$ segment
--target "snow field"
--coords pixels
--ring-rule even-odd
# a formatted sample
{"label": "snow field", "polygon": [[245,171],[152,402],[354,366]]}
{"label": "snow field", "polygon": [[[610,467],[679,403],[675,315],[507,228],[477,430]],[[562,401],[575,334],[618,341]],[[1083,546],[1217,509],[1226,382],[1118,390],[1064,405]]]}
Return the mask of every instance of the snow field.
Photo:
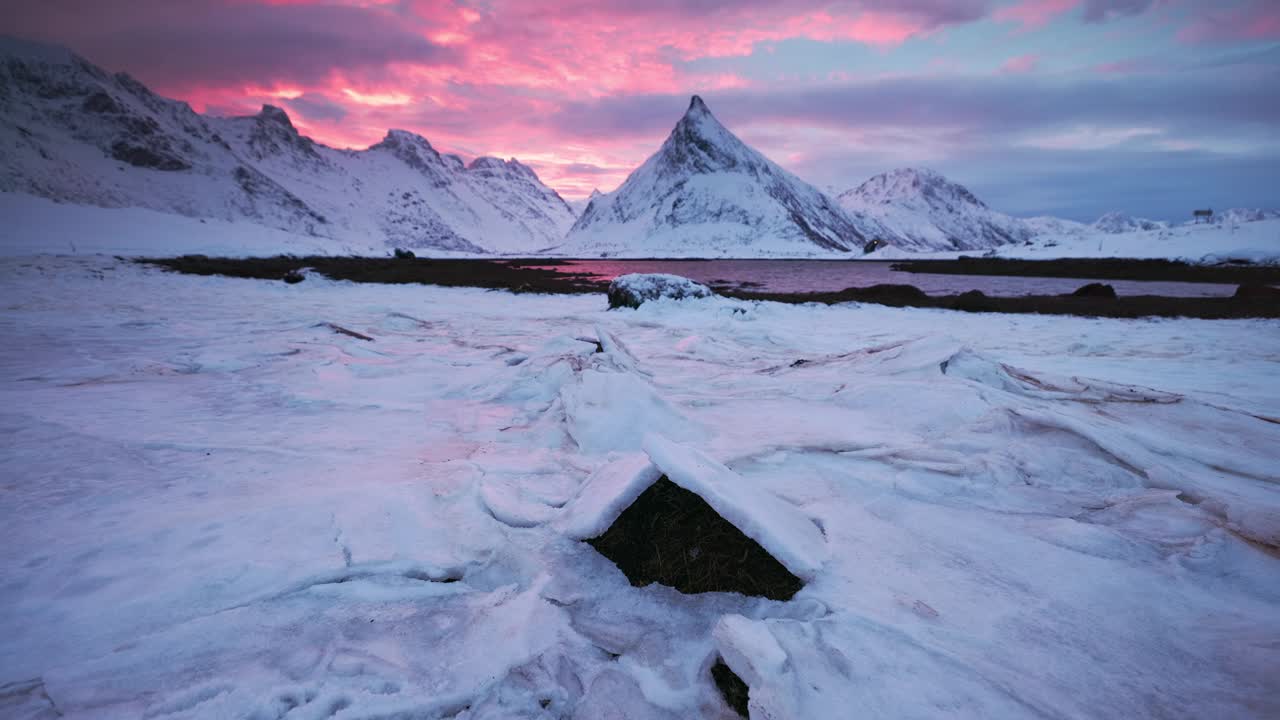
{"label": "snow field", "polygon": [[[604,296],[520,296],[469,289],[356,285],[313,278],[301,285],[176,275],[104,258],[25,257],[0,260],[0,379],[6,543],[0,544],[0,715],[73,718],[730,717],[706,672],[718,654],[751,685],[752,717],[1272,717],[1280,712],[1280,557],[1278,325],[1275,321],[1115,320],[742,303],[719,298],[650,301],[637,310],[607,311]],[[652,477],[651,463],[694,484],[735,483],[819,531],[826,552],[805,589],[785,603],[719,593],[689,596],[658,586],[638,588],[583,542]],[[372,343],[336,333],[325,322],[372,336]]]}

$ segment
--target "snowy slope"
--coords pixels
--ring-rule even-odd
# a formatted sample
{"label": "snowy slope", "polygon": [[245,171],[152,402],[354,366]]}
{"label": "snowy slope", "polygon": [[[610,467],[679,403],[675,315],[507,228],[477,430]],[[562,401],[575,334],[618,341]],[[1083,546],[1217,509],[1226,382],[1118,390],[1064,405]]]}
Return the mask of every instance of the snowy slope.
{"label": "snowy slope", "polygon": [[[1280,389],[1278,321],[1129,320],[742,302],[715,297],[608,312],[603,295],[559,296],[310,280],[300,284],[178,275],[104,258],[0,259],[0,396],[5,501],[0,502],[0,717],[87,720],[274,718],[732,719],[708,671],[718,655],[749,683],[752,718],[1124,718],[1270,720],[1280,716],[1276,670],[1280,639]],[[820,529],[827,556],[800,594],[784,603],[721,592],[687,596],[660,586],[633,587],[617,567],[577,539],[593,528],[573,522],[580,503],[594,510],[654,478],[640,446],[655,431],[725,467],[782,512]],[[325,322],[367,334],[368,341],[336,333]],[[613,441],[583,447],[583,430]]]}
{"label": "snowy slope", "polygon": [[[1223,211],[1215,212],[1211,222],[1215,224],[1238,225],[1244,223],[1255,222],[1263,220],[1280,219],[1280,210],[1252,208],[1234,208]],[[1194,224],[1194,221],[1188,221],[1188,224]]]}
{"label": "snowy slope", "polygon": [[1107,258],[1163,258],[1209,263],[1237,260],[1264,263],[1280,263],[1280,218],[1236,224],[1193,224],[1159,228],[1154,230],[1125,232],[1116,234],[1098,230],[1037,236],[1028,244],[1003,246],[994,250],[993,254],[1003,257],[1042,258],[1102,257]]}
{"label": "snowy slope", "polygon": [[1033,236],[1048,235],[1071,235],[1084,234],[1091,231],[1091,225],[1079,222],[1051,216],[1036,216],[1029,218],[1023,218],[1022,222],[1031,232]]}
{"label": "snowy slope", "polygon": [[202,254],[212,256],[257,256],[283,254],[306,255],[382,255],[387,251],[378,239],[370,238],[364,243],[293,233],[246,220],[233,221],[191,217],[135,207],[109,208],[60,202],[24,193],[0,192],[0,256],[65,255],[95,254],[157,257],[184,254]]}
{"label": "snowy slope", "polygon": [[422,137],[403,131],[390,131],[384,141],[364,151],[335,150],[299,135],[284,111],[267,105],[257,116],[237,118],[204,117],[183,103],[159,97],[125,74],[110,75],[64,49],[4,38],[0,48],[0,191],[21,192],[73,203],[113,207],[134,207],[231,222],[247,221],[294,233],[333,239],[336,245],[402,246],[474,252],[529,252],[557,244],[573,221],[573,213],[561,198],[519,161],[482,157],[465,166],[458,156],[440,154]]}
{"label": "snowy slope", "polygon": [[566,201],[574,213],[575,218],[580,217],[590,203],[602,194],[598,189],[594,189],[589,197],[570,201]]}
{"label": "snowy slope", "polygon": [[887,242],[904,249],[913,250],[966,250],[983,249],[1029,240],[1036,232],[1025,221],[992,210],[966,188],[929,169],[903,168],[878,175],[838,196],[839,203],[848,210],[866,214],[881,222],[892,233]]}
{"label": "snowy slope", "polygon": [[865,242],[883,233],[877,222],[845,212],[825,194],[786,171],[743,143],[716,120],[700,97],[694,96],[687,111],[660,149],[628,177],[621,187],[592,201],[574,225],[559,253],[570,255],[709,257],[809,256],[851,252],[860,253]]}
{"label": "snowy slope", "polygon": [[[1182,225],[1163,227],[1157,230],[1128,232],[1116,234],[1102,232],[1080,224],[1067,225],[1066,232],[1045,232],[1024,243],[1005,245],[985,251],[984,256],[1028,259],[1097,258],[1169,259],[1208,264],[1237,261],[1271,264],[1280,264],[1280,219],[1229,225],[1218,224]],[[947,259],[975,253],[964,251],[906,251],[890,245],[864,257],[875,260],[891,260],[920,258]]]}
{"label": "snowy slope", "polygon": [[1167,227],[1167,223],[1141,218],[1137,218],[1122,212],[1115,211],[1103,214],[1092,226],[1093,231],[1109,234],[1119,234],[1123,233],[1158,230]]}

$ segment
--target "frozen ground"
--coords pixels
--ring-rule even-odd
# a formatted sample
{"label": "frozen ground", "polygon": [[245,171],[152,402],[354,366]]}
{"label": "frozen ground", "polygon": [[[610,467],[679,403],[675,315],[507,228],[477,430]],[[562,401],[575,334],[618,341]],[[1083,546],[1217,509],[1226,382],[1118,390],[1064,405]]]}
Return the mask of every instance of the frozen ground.
{"label": "frozen ground", "polygon": [[[719,653],[752,685],[753,717],[1027,718],[1273,718],[1280,715],[1280,322],[1124,321],[855,307],[754,305],[713,298],[607,312],[604,296],[546,297],[462,289],[337,284],[313,278],[299,284],[178,276],[102,258],[0,259],[0,431],[3,435],[0,565],[0,718],[730,718],[706,672]],[[640,473],[646,432],[722,461],[761,498],[822,527],[827,559],[789,603],[631,587],[617,569],[564,529],[579,489],[590,475]],[[333,332],[326,322],[369,335],[372,342]]]}

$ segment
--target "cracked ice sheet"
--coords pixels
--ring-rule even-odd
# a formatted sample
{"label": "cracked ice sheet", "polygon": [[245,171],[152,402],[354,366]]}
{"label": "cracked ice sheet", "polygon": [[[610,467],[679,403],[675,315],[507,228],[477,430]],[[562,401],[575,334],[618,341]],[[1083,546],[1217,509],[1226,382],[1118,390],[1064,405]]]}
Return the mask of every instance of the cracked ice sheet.
{"label": "cracked ice sheet", "polygon": [[[1280,333],[1276,321],[1131,321],[961,314],[880,308],[754,305],[720,300],[648,303],[638,311],[604,312],[605,298],[516,296],[465,289],[262,282],[172,275],[108,260],[37,257],[0,263],[0,432],[4,432],[0,612],[0,715],[86,717],[609,717],[727,717],[705,670],[728,642],[771,648],[770,661],[751,669],[753,712],[768,717],[834,717],[858,711],[884,717],[1271,717],[1280,712],[1280,563],[1276,549]],[[790,603],[632,587],[610,563],[557,530],[586,478],[633,453],[644,432],[663,428],[814,519],[823,528],[832,558]],[[337,334],[325,322],[370,335],[372,343]],[[725,616],[738,631],[712,634]]]}

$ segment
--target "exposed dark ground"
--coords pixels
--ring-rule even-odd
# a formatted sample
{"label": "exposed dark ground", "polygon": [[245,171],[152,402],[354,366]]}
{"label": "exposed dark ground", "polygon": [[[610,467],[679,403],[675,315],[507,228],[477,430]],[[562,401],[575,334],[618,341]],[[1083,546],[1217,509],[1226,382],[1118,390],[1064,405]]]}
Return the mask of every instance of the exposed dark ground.
{"label": "exposed dark ground", "polygon": [[[911,285],[882,285],[817,293],[764,293],[745,287],[714,286],[717,292],[728,297],[795,304],[813,302],[828,304],[856,301],[899,307],[923,307],[978,312],[1057,314],[1125,318],[1154,316],[1214,319],[1280,316],[1280,291],[1266,287],[1280,282],[1280,268],[1259,266],[1198,266],[1159,260],[1078,260],[1030,261],[979,258],[950,261],[923,260],[900,263],[906,271],[957,274],[1021,274],[1035,276],[1238,283],[1250,288],[1234,297],[1211,297],[1031,295],[1016,297],[988,296],[976,291],[953,295],[928,295]],[[289,274],[305,267],[335,280],[396,284],[413,283],[484,288],[537,293],[606,293],[609,283],[581,273],[555,271],[566,261],[542,259],[514,260],[336,257],[213,258],[195,255],[173,258],[141,259],[137,261],[184,273],[284,281]]]}
{"label": "exposed dark ground", "polygon": [[1200,265],[1160,259],[1122,259],[1092,258],[1041,260],[971,257],[963,257],[953,260],[924,259],[895,262],[891,265],[892,270],[915,273],[1074,278],[1215,283],[1220,284],[1280,284],[1280,266],[1242,264]]}
{"label": "exposed dark ground", "polygon": [[213,258],[201,255],[190,255],[173,258],[141,258],[138,262],[159,266],[182,273],[284,281],[288,273],[307,268],[332,279],[368,283],[406,284],[410,283],[509,290],[516,292],[557,293],[604,293],[609,283],[592,280],[583,275],[555,271],[532,266],[555,266],[561,264],[554,260],[528,260],[414,259],[314,256],[279,256],[263,258]]}
{"label": "exposed dark ground", "polygon": [[740,716],[744,718],[749,717],[749,687],[727,665],[723,660],[718,658],[710,670],[713,680],[726,703]]}
{"label": "exposed dark ground", "polygon": [[677,485],[664,475],[623,511],[603,535],[586,541],[620,568],[633,586],[641,587],[657,582],[685,593],[732,592],[789,601],[803,586],[803,582],[754,541],[721,516],[700,496]]}
{"label": "exposed dark ground", "polygon": [[866,288],[851,288],[835,293],[779,294],[730,291],[722,294],[742,299],[794,303],[813,302],[832,304],[854,301],[875,303],[895,307],[928,307],[972,312],[1027,313],[1123,318],[1156,316],[1219,319],[1260,317],[1272,318],[1280,317],[1280,299],[1260,297],[1195,297],[1127,296],[1113,298],[1092,296],[1058,295],[1007,297],[988,296],[976,290],[957,295],[929,296],[910,285],[879,285]]}

